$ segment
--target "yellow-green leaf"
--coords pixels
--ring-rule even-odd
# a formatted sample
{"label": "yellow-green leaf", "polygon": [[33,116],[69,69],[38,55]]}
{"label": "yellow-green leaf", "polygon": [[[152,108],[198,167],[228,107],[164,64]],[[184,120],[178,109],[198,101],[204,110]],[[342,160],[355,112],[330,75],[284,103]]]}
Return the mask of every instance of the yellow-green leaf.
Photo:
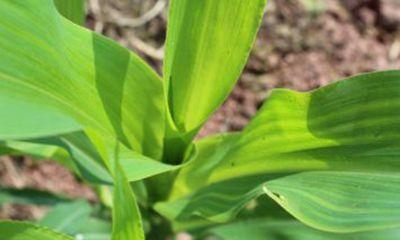
{"label": "yellow-green leaf", "polygon": [[[52,0],[6,0],[0,2],[0,95],[10,103],[14,101],[27,102],[37,108],[53,109],[79,123],[85,129],[89,128],[105,136],[115,137],[129,148],[154,158],[161,158],[164,130],[164,106],[163,87],[158,75],[137,56],[114,42],[76,25],[60,16]],[[2,114],[9,115],[7,123],[25,121],[19,118],[18,111],[10,107]],[[48,121],[45,132],[55,131],[63,125],[56,122],[52,123]],[[21,129],[20,137],[26,129]],[[12,134],[17,135],[17,131]]]}
{"label": "yellow-green leaf", "polygon": [[[228,138],[219,137],[202,140],[197,143],[199,152],[194,157],[192,164],[182,169],[178,175],[169,202],[159,203],[156,208],[166,216],[177,221],[186,221],[199,216],[219,222],[232,219],[252,198],[256,198],[266,192],[263,183],[267,183],[267,187],[276,180],[277,185],[282,177],[296,173],[325,170],[328,177],[332,175],[343,176],[343,180],[324,185],[324,175],[309,178],[309,187],[314,185],[315,189],[309,188],[307,192],[286,193],[283,184],[274,191],[267,192],[279,202],[279,196],[289,195],[290,205],[284,205],[287,210],[300,220],[318,228],[332,231],[349,232],[398,226],[400,213],[389,208],[396,209],[395,203],[400,201],[400,191],[396,190],[397,175],[400,170],[400,126],[397,122],[400,118],[400,71],[388,71],[361,75],[339,82],[309,93],[300,93],[288,90],[275,90],[257,115],[242,133]],[[322,198],[317,190],[336,193],[338,201],[332,196],[328,211],[324,201],[312,201],[309,199]],[[358,183],[348,175],[353,175],[361,179]],[[299,196],[304,196],[303,202]],[[374,186],[371,179],[376,181]],[[342,191],[335,192],[335,188]]]}
{"label": "yellow-green leaf", "polygon": [[79,25],[83,25],[85,21],[85,0],[53,0],[56,5],[59,12],[65,17],[75,23]]}
{"label": "yellow-green leaf", "polygon": [[360,233],[342,234],[332,233],[320,231],[313,229],[293,220],[276,220],[268,218],[266,219],[259,219],[237,222],[212,228],[208,232],[222,240],[240,240],[247,239],[250,235],[252,240],[275,240],[279,239],[290,240],[397,240],[400,235],[400,229],[394,229],[375,231],[364,232]]}
{"label": "yellow-green leaf", "polygon": [[204,0],[200,1],[186,0],[171,0],[168,28],[164,72],[165,83],[170,113],[174,122],[181,132],[190,132],[197,129],[224,100],[232,89],[240,74],[246,62],[262,17],[266,0],[254,0],[250,1],[236,0]]}
{"label": "yellow-green leaf", "polygon": [[281,178],[268,182],[264,186],[264,191],[285,209],[297,218],[310,226],[327,231],[334,232],[355,232],[376,230],[388,228],[400,227],[400,174],[396,173],[368,173],[346,172],[332,172],[306,172]]}
{"label": "yellow-green leaf", "polygon": [[33,225],[33,224],[21,222],[4,221],[0,221],[0,235],[2,240],[34,240],[38,239],[43,240],[73,240],[73,238],[62,234],[58,233],[46,228]]}

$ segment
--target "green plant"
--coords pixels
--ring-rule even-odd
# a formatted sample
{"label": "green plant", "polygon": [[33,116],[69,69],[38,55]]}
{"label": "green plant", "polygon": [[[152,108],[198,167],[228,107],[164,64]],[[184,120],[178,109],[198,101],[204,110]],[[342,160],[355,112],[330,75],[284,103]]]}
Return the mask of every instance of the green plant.
{"label": "green plant", "polygon": [[[97,188],[103,205],[96,213],[87,203],[32,190],[2,189],[0,196],[1,202],[35,203],[55,206],[40,224],[80,239],[109,239],[120,240],[143,239],[147,233],[149,239],[161,239],[170,233],[170,227],[176,231],[189,231],[199,237],[211,235],[229,239],[398,239],[400,220],[400,124],[400,71],[389,71],[366,74],[350,78],[309,93],[300,93],[283,89],[275,89],[257,115],[242,132],[225,134],[192,141],[211,113],[222,104],[242,71],[254,40],[264,10],[265,0],[171,0],[163,80],[137,56],[112,41],[72,23],[67,18],[82,24],[82,0],[56,0],[57,6],[66,19],[60,16],[52,0],[1,0],[0,5],[0,133],[2,154],[27,154],[40,158],[53,158],[66,165],[80,177]],[[0,222],[1,239],[73,239],[30,223]],[[112,234],[108,235],[111,228],[107,222],[107,207],[112,209]]]}

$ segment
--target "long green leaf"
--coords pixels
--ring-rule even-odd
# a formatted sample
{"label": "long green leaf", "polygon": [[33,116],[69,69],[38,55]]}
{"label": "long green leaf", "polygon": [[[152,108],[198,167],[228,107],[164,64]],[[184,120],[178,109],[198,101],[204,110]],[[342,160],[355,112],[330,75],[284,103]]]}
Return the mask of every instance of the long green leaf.
{"label": "long green leaf", "polygon": [[228,133],[230,134],[225,134],[208,137],[197,141],[194,146],[195,149],[195,153],[192,157],[192,162],[182,169],[180,171],[174,185],[170,198],[175,199],[191,193],[205,185],[207,185],[207,180],[210,175],[218,165],[221,160],[231,149],[233,145],[239,138],[240,134],[236,134]]}
{"label": "long green leaf", "polygon": [[83,25],[84,24],[85,16],[85,0],[54,0],[55,5],[56,5],[59,12],[65,17],[75,23],[79,25]]}
{"label": "long green leaf", "polygon": [[68,167],[68,168],[87,181],[96,184],[112,184],[112,178],[105,168],[101,158],[94,147],[86,136],[81,132],[73,132],[68,134],[60,135],[57,137],[53,137],[34,139],[27,141],[9,141],[3,142],[3,145],[13,150],[13,152],[9,152],[9,155],[29,155],[41,159],[53,159]]}
{"label": "long green leaf", "polygon": [[190,195],[170,202],[158,203],[155,205],[155,209],[166,218],[179,222],[184,222],[201,217],[215,222],[222,223],[226,222],[234,218],[244,206],[245,206],[252,200],[264,194],[262,186],[263,183],[268,180],[265,176],[253,176],[251,177],[239,178],[212,184],[206,187],[202,188]]}
{"label": "long green leaf", "polygon": [[213,228],[207,231],[215,236],[219,237],[220,240],[241,240],[250,238],[253,240],[340,240],[397,240],[400,236],[400,229],[394,229],[388,230],[367,232],[348,234],[338,234],[319,231],[315,230],[295,221],[278,221],[271,219],[258,219],[256,220],[244,221]]}
{"label": "long green leaf", "polygon": [[101,219],[95,218],[89,218],[89,220],[83,225],[81,227],[78,234],[76,234],[77,238],[80,236],[85,240],[110,240],[111,233],[112,229],[110,222]]}
{"label": "long green leaf", "polygon": [[367,231],[392,227],[400,227],[400,174],[394,173],[368,173],[346,172],[306,172],[274,180],[265,184],[264,189],[269,196],[271,197],[289,212],[305,223],[316,228],[334,232],[352,232]]}
{"label": "long green leaf", "polygon": [[0,119],[0,139],[21,139],[32,138],[62,134],[83,129],[73,118],[66,116],[59,111],[48,107],[39,106],[31,103],[22,101],[11,96],[0,94],[0,111],[3,113]]}
{"label": "long green leaf", "polygon": [[69,153],[69,158],[74,162],[78,172],[84,179],[90,182],[104,184],[108,184],[112,182],[112,179],[110,175],[107,171],[102,160],[97,151],[88,138],[81,132],[76,132],[65,135],[62,135],[57,138],[40,140],[45,143],[53,144],[62,148]]}
{"label": "long green leaf", "polygon": [[[154,71],[135,55],[110,40],[77,26],[59,15],[52,0],[34,0],[30,1],[18,0],[6,0],[0,2],[0,95],[8,101],[28,102],[32,105],[55,109],[72,118],[86,129],[91,129],[111,138],[115,136],[129,148],[154,158],[160,158],[162,150],[162,140],[164,133],[164,100],[162,83]],[[47,129],[55,129],[61,126],[56,123],[49,123]],[[2,114],[14,116],[14,110],[10,109]],[[9,122],[17,123],[22,120],[9,117]],[[20,134],[25,133],[22,128]]]}
{"label": "long green leaf", "polygon": [[[68,166],[87,181],[93,183],[108,184],[112,183],[112,179],[110,175],[107,171],[102,161],[102,158],[96,148],[84,133],[80,132],[72,132],[72,133],[60,135],[56,137],[33,139],[24,142],[18,141],[5,141],[2,145],[11,149],[8,153],[14,155],[27,154],[39,158],[50,159],[55,159]],[[137,181],[159,174],[177,169],[181,167],[180,165],[175,166],[166,164],[144,156],[122,146],[119,154],[121,165],[125,172],[129,181]],[[69,165],[73,163],[72,167]]]}
{"label": "long green leaf", "polygon": [[54,194],[49,192],[32,189],[20,189],[4,188],[0,188],[0,206],[7,203],[18,204],[22,204],[29,205],[27,204],[40,205],[54,205],[70,201],[70,199],[60,196]]}
{"label": "long green leaf", "polygon": [[88,202],[84,200],[78,201],[56,205],[53,209],[50,210],[44,218],[39,221],[40,225],[48,227],[58,232],[62,232],[71,235],[77,234],[79,229],[81,229],[83,225],[85,225],[89,218],[92,209]]}
{"label": "long green leaf", "polygon": [[277,90],[273,92],[258,114],[246,128],[240,138],[210,176],[209,181],[211,182],[229,178],[263,173],[292,172],[315,170],[371,171],[387,171],[391,172],[400,170],[400,162],[398,158],[400,154],[400,145],[396,143],[400,138],[400,127],[398,123],[400,108],[400,71],[387,71],[361,75],[339,82],[309,93],[300,93],[287,90]]}
{"label": "long green leaf", "polygon": [[184,0],[171,0],[168,28],[164,76],[169,108],[173,120],[180,131],[189,132],[198,128],[207,118],[224,100],[232,89],[240,74],[245,64],[254,40],[263,12],[266,0],[254,0],[250,1],[234,0],[206,0],[202,1]]}
{"label": "long green leaf", "polygon": [[73,238],[53,231],[46,228],[37,226],[27,223],[22,222],[0,221],[0,235],[2,240],[31,240],[35,239],[46,240],[73,240]]}
{"label": "long green leaf", "polygon": [[[398,123],[400,108],[400,71],[389,71],[362,75],[340,82],[310,93],[299,93],[287,90],[278,90],[274,91],[259,113],[242,134],[227,138],[206,139],[197,143],[199,152],[191,164],[182,170],[178,176],[169,202],[156,205],[163,214],[176,220],[186,220],[192,216],[199,216],[218,221],[228,220],[235,216],[239,208],[244,207],[248,202],[250,194],[255,198],[261,195],[262,181],[268,182],[273,179],[299,172],[318,170],[332,171],[341,173],[352,172],[360,174],[369,173],[371,177],[382,176],[376,179],[382,186],[381,193],[374,194],[363,187],[358,192],[346,188],[337,196],[343,198],[341,202],[333,202],[331,216],[336,208],[341,209],[340,203],[350,208],[347,204],[364,199],[370,203],[369,208],[358,208],[359,218],[355,219],[352,211],[337,212],[336,221],[327,221],[323,214],[312,218],[303,214],[295,214],[299,219],[315,227],[345,232],[358,231],[376,227],[383,228],[399,224],[396,219],[400,214],[386,211],[382,205],[383,202],[400,201],[400,196],[393,192],[391,180],[400,169],[400,147],[398,143],[400,138],[400,129]],[[292,203],[303,208],[302,202],[293,197]],[[250,179],[243,185],[237,184],[236,179]],[[320,209],[324,206],[314,202],[314,209]],[[330,184],[347,184],[338,181]],[[236,192],[241,187],[242,196]],[[316,192],[312,197],[318,197],[320,193]],[[348,184],[352,185],[351,179],[347,179]],[[169,203],[175,208],[168,208]],[[317,187],[319,179],[315,179]],[[354,217],[353,222],[347,222]],[[361,218],[367,214],[368,218]]]}
{"label": "long green leaf", "polygon": [[[198,185],[202,185],[243,176],[272,173],[288,173],[315,170],[334,170],[352,171],[356,170],[371,171],[397,171],[400,167],[400,162],[396,160],[400,154],[400,147],[395,140],[400,137],[400,130],[396,124],[397,114],[400,107],[397,103],[400,98],[400,71],[388,71],[362,75],[339,82],[310,93],[299,93],[288,90],[279,89],[274,91],[268,99],[259,113],[238,137],[217,140],[207,139],[198,142],[200,152],[196,157],[191,165],[181,171],[177,184],[177,190],[184,188],[180,184],[188,185],[197,180],[185,181],[191,176],[200,176]],[[205,162],[212,162],[212,167],[200,167]]]}
{"label": "long green leaf", "polygon": [[139,209],[136,200],[135,196],[122,168],[117,160],[116,164],[114,184],[113,203],[113,223],[112,240],[145,240],[143,227]]}

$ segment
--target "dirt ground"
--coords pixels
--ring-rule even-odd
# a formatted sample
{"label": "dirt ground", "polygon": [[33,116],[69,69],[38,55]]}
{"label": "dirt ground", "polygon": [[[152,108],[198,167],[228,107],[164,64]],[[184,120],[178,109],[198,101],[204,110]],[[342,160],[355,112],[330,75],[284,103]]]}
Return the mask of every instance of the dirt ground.
{"label": "dirt ground", "polygon": [[[243,74],[229,98],[207,123],[201,131],[199,137],[221,132],[241,130],[256,113],[272,88],[283,87],[303,91],[311,90],[348,76],[363,72],[378,70],[400,68],[400,0],[325,0],[323,9],[308,9],[297,0],[270,0],[260,31],[249,61]],[[159,72],[161,71],[167,17],[166,2],[162,0],[90,0],[88,6],[87,26],[114,39],[137,52]],[[65,194],[72,197],[84,197],[92,201],[97,201],[94,192],[86,185],[80,182],[64,168],[52,161],[35,162],[28,158],[12,159],[4,156],[0,161],[0,186],[31,187]],[[7,205],[0,210],[0,218],[25,219],[38,218],[44,214],[45,209],[11,205]]]}

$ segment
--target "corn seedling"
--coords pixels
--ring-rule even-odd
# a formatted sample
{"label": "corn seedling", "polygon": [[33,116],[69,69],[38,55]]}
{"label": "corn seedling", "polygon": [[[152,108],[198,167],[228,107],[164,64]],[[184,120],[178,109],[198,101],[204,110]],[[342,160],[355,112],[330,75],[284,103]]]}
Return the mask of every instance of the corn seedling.
{"label": "corn seedling", "polygon": [[35,190],[0,189],[0,204],[8,202],[51,206],[49,213],[37,223],[27,223],[7,221],[0,222],[0,239],[15,240],[46,239],[103,239],[124,240],[161,239],[179,232],[188,232],[197,238],[216,237],[223,239],[372,239],[400,239],[400,71],[396,70],[364,74],[340,81],[312,92],[302,93],[284,89],[274,89],[257,114],[243,131],[210,136],[200,140],[194,140],[200,128],[228,96],[245,65],[264,12],[265,0],[170,0],[170,6],[164,65],[162,77],[136,55],[113,41],[79,26],[83,21],[83,1],[75,0],[0,0],[0,150],[2,154],[17,155],[23,154],[57,160],[69,168],[80,178],[98,189],[101,208],[96,210],[85,201],[78,201]]}

